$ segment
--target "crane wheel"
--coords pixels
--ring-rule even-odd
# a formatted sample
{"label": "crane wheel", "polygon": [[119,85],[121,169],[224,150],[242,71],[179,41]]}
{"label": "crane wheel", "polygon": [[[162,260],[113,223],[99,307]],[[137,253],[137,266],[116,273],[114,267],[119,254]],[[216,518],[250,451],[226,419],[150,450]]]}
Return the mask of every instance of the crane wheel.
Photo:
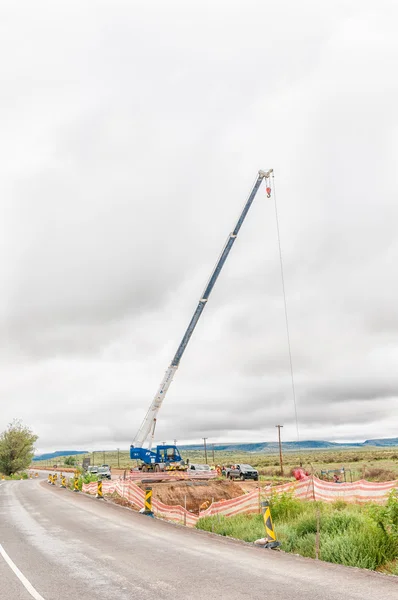
{"label": "crane wheel", "polygon": [[160,472],[160,467],[159,465],[155,465],[154,471],[156,472]]}

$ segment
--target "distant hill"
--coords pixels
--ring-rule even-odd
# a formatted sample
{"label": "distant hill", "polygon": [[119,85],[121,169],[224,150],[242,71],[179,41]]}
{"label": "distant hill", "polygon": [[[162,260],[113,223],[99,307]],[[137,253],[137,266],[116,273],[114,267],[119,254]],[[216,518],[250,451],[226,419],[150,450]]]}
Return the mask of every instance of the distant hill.
{"label": "distant hill", "polygon": [[[389,447],[398,446],[398,438],[390,438],[386,439],[380,439],[368,440],[364,442],[340,443],[321,440],[305,440],[298,442],[282,442],[282,447],[284,451],[292,451],[300,449],[312,450],[321,449],[327,449],[362,448],[370,446],[379,447]],[[277,442],[260,442],[256,443],[240,443],[214,444],[214,450],[237,452],[277,452],[279,447]],[[183,450],[203,450],[203,444],[201,445],[191,445],[179,446]],[[213,445],[209,445],[209,450],[211,450]]]}
{"label": "distant hill", "polygon": [[398,446],[398,437],[394,438],[366,440],[363,444],[365,446],[372,446],[383,447],[394,446]]}
{"label": "distant hill", "polygon": [[51,460],[61,456],[69,456],[83,454],[88,454],[88,451],[82,450],[77,451],[75,450],[63,450],[59,451],[56,451],[56,452],[38,455],[33,458],[33,461],[47,460]]}
{"label": "distant hill", "polygon": [[[321,440],[305,440],[298,442],[282,442],[282,447],[284,451],[296,451],[300,449],[311,450],[334,449],[336,450],[348,448],[359,449],[369,447],[398,447],[398,437],[394,438],[378,439],[371,439],[364,442],[340,443]],[[219,451],[244,452],[254,453],[263,452],[278,452],[279,447],[277,442],[254,442],[252,443],[222,443],[214,444],[214,449]],[[42,460],[52,460],[61,456],[69,456],[81,454],[88,454],[88,450],[63,450],[36,456],[32,459],[35,461]],[[203,444],[179,445],[180,450],[203,450]],[[209,451],[213,449],[213,444],[209,443],[208,446]]]}

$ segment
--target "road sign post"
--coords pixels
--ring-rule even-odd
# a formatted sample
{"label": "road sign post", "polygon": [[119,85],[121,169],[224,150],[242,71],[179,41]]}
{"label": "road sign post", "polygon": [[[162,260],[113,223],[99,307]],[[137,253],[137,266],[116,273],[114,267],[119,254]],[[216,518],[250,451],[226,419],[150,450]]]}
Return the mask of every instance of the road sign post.
{"label": "road sign post", "polygon": [[273,525],[271,515],[269,503],[268,501],[263,501],[261,504],[263,511],[263,516],[266,535],[268,541],[267,542],[264,547],[269,548],[275,548],[280,547],[281,543],[276,540],[276,536]]}
{"label": "road sign post", "polygon": [[153,517],[152,504],[152,487],[147,487],[145,492],[145,496],[144,513],[145,515]]}
{"label": "road sign post", "polygon": [[97,491],[96,498],[99,499],[104,499],[103,495],[102,484],[102,480],[98,480],[97,485]]}

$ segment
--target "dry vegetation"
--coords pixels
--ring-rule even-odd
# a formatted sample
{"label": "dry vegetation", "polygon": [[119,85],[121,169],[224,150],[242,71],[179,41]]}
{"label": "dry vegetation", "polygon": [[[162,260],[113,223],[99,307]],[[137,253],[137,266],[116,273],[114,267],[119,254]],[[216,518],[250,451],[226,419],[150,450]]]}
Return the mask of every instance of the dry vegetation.
{"label": "dry vegetation", "polygon": [[[301,463],[305,469],[318,475],[324,470],[340,469],[344,467],[347,471],[347,480],[356,480],[364,478],[373,481],[385,481],[398,479],[398,448],[379,448],[370,447],[361,449],[327,450],[304,450],[300,452],[285,452],[283,457],[285,480],[291,478],[291,470]],[[214,460],[211,449],[208,453],[208,460],[209,464],[229,465],[234,463],[247,462],[259,470],[262,479],[277,482],[284,480],[280,476],[279,456],[274,453],[244,453],[214,451]],[[91,464],[109,464],[114,468],[129,469],[135,465],[135,461],[131,461],[127,451],[104,451],[97,451],[85,456],[90,457]],[[188,459],[193,463],[205,463],[204,451],[182,451],[184,458]],[[51,466],[56,463],[63,464],[60,457],[51,461],[37,461],[36,466]],[[81,462],[84,455],[80,455],[76,458]]]}

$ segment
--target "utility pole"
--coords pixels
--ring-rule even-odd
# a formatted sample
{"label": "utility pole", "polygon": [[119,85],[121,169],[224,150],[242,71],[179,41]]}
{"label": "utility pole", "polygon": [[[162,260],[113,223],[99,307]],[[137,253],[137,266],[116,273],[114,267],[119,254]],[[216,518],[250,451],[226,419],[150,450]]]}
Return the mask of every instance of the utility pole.
{"label": "utility pole", "polygon": [[177,441],[175,438],[174,440],[174,444],[176,447],[177,443]]}
{"label": "utility pole", "polygon": [[280,430],[283,425],[276,425],[276,426],[278,429],[278,434],[279,448],[280,464],[281,476],[283,476],[284,475],[283,468],[282,449],[281,440],[281,435]]}
{"label": "utility pole", "polygon": [[103,451],[103,464],[105,464],[105,451]]}
{"label": "utility pole", "polygon": [[204,444],[205,460],[206,465],[207,463],[207,453],[206,440],[209,438],[203,438]]}
{"label": "utility pole", "polygon": [[119,458],[120,454],[120,450],[121,449],[117,448],[117,458],[118,468],[120,468],[120,462]]}
{"label": "utility pole", "polygon": [[215,455],[214,446],[214,442],[212,445],[213,464],[214,465],[215,463]]}

